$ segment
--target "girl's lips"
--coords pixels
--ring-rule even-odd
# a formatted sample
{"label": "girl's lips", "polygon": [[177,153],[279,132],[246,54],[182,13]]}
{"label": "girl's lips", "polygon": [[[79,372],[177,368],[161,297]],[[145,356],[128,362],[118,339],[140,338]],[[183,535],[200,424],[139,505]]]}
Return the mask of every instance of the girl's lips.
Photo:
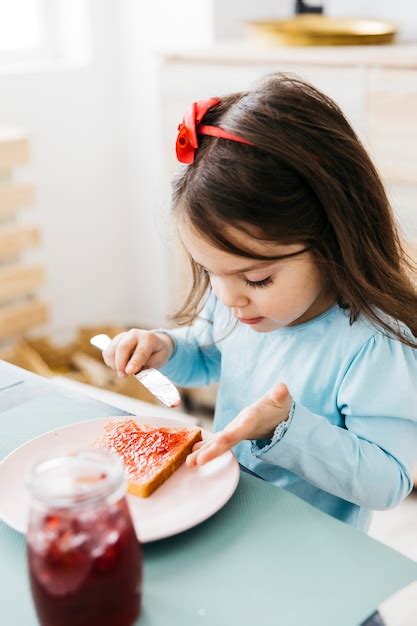
{"label": "girl's lips", "polygon": [[256,324],[260,322],[265,318],[263,317],[258,317],[254,318],[236,318],[241,322],[247,324]]}

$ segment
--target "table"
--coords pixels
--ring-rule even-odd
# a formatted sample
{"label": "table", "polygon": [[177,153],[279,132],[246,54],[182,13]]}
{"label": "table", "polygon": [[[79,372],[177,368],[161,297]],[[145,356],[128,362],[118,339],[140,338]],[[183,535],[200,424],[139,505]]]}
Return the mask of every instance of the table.
{"label": "table", "polygon": [[[195,626],[199,624],[210,626],[301,626],[355,626],[373,612],[383,599],[417,578],[417,564],[362,533],[328,516],[289,493],[243,472],[238,489],[226,506],[207,521],[179,535],[143,546],[144,566],[143,610],[137,626]],[[51,382],[0,361],[0,459],[18,445],[41,433],[74,421],[127,413],[77,393],[54,386]],[[31,600],[26,570],[24,538],[0,521],[0,624],[34,626],[37,622]]]}

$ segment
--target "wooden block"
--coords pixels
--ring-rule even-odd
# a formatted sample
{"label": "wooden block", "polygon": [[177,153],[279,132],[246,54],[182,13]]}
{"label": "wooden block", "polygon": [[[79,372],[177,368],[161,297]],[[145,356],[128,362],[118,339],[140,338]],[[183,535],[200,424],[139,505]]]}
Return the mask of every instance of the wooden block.
{"label": "wooden block", "polygon": [[0,169],[10,169],[20,165],[28,164],[29,160],[29,142],[28,138],[22,130],[16,129],[0,129]]}
{"label": "wooden block", "polygon": [[25,339],[31,347],[38,352],[51,369],[55,371],[68,371],[71,367],[71,357],[78,348],[75,342],[70,342],[63,345],[58,345],[49,336],[39,336],[35,337],[29,337]]}
{"label": "wooden block", "polygon": [[53,376],[53,372],[39,354],[36,350],[32,349],[30,345],[25,340],[21,340],[6,351],[0,352],[0,358],[8,362],[40,375],[47,377]]}
{"label": "wooden block", "polygon": [[40,232],[38,228],[30,227],[4,225],[0,227],[0,258],[6,258],[11,257],[26,249],[37,245],[40,240]]}
{"label": "wooden block", "polygon": [[125,395],[153,404],[159,404],[159,403],[153,394],[132,376],[121,379],[118,378],[117,374],[114,374],[114,378],[110,385],[106,385],[105,388],[111,391]]}
{"label": "wooden block", "polygon": [[14,216],[20,208],[35,206],[35,186],[29,183],[0,182],[0,218]]}
{"label": "wooden block", "polygon": [[46,304],[38,299],[34,299],[29,301],[6,306],[0,309],[0,340],[19,335],[31,329],[47,322],[48,317]]}
{"label": "wooden block", "polygon": [[8,300],[14,297],[32,294],[44,281],[45,272],[43,268],[40,264],[34,265],[22,265],[16,264],[0,268],[0,301]]}
{"label": "wooden block", "polygon": [[77,335],[76,342],[78,345],[79,350],[98,360],[96,361],[102,362],[101,351],[90,344],[90,338],[95,335],[100,334],[106,334],[112,338],[127,329],[117,326],[100,324],[102,325],[90,326],[83,326],[79,328]]}
{"label": "wooden block", "polygon": [[110,384],[114,377],[113,371],[84,352],[78,351],[71,356],[71,363],[89,378],[95,386],[104,387],[109,384]]}

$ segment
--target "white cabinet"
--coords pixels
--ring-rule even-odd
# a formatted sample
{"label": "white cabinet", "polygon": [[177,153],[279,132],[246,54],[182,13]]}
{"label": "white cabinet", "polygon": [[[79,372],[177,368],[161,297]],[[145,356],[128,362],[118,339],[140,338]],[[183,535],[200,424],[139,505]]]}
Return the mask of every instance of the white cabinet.
{"label": "white cabinet", "polygon": [[369,71],[369,107],[368,111],[369,121],[369,138],[373,155],[382,173],[388,181],[403,184],[417,185],[417,69],[406,70],[402,69],[395,70],[382,68]]}

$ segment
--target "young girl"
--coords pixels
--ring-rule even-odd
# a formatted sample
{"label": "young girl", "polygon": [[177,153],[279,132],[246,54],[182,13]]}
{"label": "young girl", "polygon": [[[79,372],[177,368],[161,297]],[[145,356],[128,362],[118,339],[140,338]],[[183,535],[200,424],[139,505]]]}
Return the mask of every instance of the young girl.
{"label": "young girl", "polygon": [[412,489],[412,468],[417,456],[417,296],[411,280],[411,265],[404,253],[385,192],[371,160],[335,102],[297,77],[279,74],[269,77],[254,90],[192,104],[178,130],[177,155],[183,166],[174,181],[173,204],[180,237],[190,257],[195,283],[181,315],[190,324],[179,329],[150,331],[135,329],[117,336],[104,354],[104,361],[122,376],[138,372],[143,367],[157,367],[179,385],[196,387],[220,380],[212,440],[197,444],[187,460],[189,466],[202,465],[232,447],[241,465],[264,479],[286,489],[329,514],[364,530],[369,526],[371,509],[388,509],[400,503]]}

